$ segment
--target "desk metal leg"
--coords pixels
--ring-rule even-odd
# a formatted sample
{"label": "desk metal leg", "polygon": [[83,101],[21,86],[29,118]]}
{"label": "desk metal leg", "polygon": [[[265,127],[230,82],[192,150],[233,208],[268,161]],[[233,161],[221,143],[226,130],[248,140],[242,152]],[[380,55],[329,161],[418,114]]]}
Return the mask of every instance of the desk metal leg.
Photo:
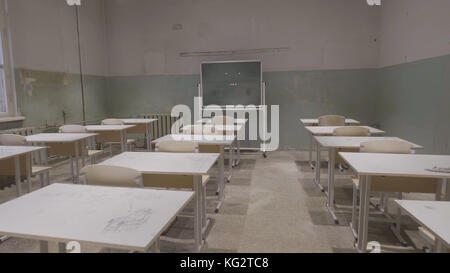
{"label": "desk metal leg", "polygon": [[146,124],[146,137],[147,145],[147,149],[150,153],[152,150],[151,140],[152,141],[151,129],[149,124]]}
{"label": "desk metal leg", "polygon": [[202,247],[202,213],[202,202],[201,198],[202,194],[202,187],[201,176],[194,176],[194,190],[195,194],[194,211],[194,234],[195,250],[196,252],[200,252]]}
{"label": "desk metal leg", "polygon": [[368,220],[370,192],[370,176],[362,175],[360,177],[360,205],[359,216],[357,246],[357,251],[363,253],[367,252],[368,225]]}
{"label": "desk metal leg", "polygon": [[75,143],[75,169],[76,173],[75,178],[75,183],[78,184],[79,182],[79,175],[80,171],[79,164],[80,157],[79,154],[79,144],[77,140]]}
{"label": "desk metal leg", "polygon": [[86,161],[87,149],[86,151],[87,143],[85,139],[83,141],[82,139],[81,146],[82,144],[81,149],[82,155],[81,159],[81,163],[82,167],[84,167],[86,163]]}
{"label": "desk metal leg", "polygon": [[[36,158],[38,166],[39,165],[43,164],[42,163],[41,151],[37,151],[36,154]],[[40,183],[40,187],[43,188],[45,186],[44,181],[44,174],[42,173],[39,174]]]}
{"label": "desk metal leg", "polygon": [[312,161],[313,145],[313,136],[310,132],[309,134],[309,139],[310,143],[309,148],[309,164],[312,169],[314,169],[314,166]]}
{"label": "desk metal leg", "polygon": [[239,139],[236,139],[237,156],[237,158],[236,166],[239,166],[240,162],[240,143]]}
{"label": "desk metal leg", "polygon": [[[47,166],[48,166],[48,160],[47,149],[44,149],[43,151],[44,165]],[[45,184],[48,185],[50,185],[50,171],[47,171],[45,174],[46,180]],[[43,146],[45,146],[45,143],[40,144]]]}
{"label": "desk metal leg", "polygon": [[228,180],[227,178],[228,183],[230,183],[233,175],[233,147],[234,146],[230,145],[229,150],[229,173]]}
{"label": "desk metal leg", "polygon": [[14,158],[15,170],[15,177],[16,189],[16,193],[17,197],[21,196],[21,180],[20,163],[20,158],[19,156],[15,156]]}
{"label": "desk metal leg", "polygon": [[124,130],[120,131],[121,139],[121,150],[122,152],[126,152],[127,150],[126,135],[124,131],[122,131]]}
{"label": "desk metal leg", "polygon": [[325,192],[325,190],[321,184],[320,181],[320,159],[321,161],[320,152],[320,145],[317,141],[316,143],[316,163],[315,174],[315,178],[314,180],[316,184],[322,192]]}
{"label": "desk metal leg", "polygon": [[69,163],[70,171],[73,185],[74,183],[75,185],[75,175],[73,165],[73,158],[71,155],[69,158]]}
{"label": "desk metal leg", "polygon": [[220,150],[221,152],[219,160],[219,171],[218,190],[219,194],[218,196],[219,202],[216,208],[215,212],[218,213],[223,203],[224,199],[225,192],[224,173],[224,147],[222,146]]}
{"label": "desk metal leg", "polygon": [[444,186],[445,184],[445,191],[444,200],[446,201],[450,201],[450,183],[449,179],[444,179],[443,184]]}
{"label": "desk metal leg", "polygon": [[335,149],[330,147],[329,151],[328,172],[328,195],[327,208],[335,223],[335,224],[339,224],[339,220],[337,218],[335,214],[334,207],[334,176],[335,156]]}
{"label": "desk metal leg", "polygon": [[26,155],[26,172],[27,178],[28,192],[29,194],[32,190],[32,186],[31,177],[32,173],[31,164],[31,155],[32,154],[28,153]]}

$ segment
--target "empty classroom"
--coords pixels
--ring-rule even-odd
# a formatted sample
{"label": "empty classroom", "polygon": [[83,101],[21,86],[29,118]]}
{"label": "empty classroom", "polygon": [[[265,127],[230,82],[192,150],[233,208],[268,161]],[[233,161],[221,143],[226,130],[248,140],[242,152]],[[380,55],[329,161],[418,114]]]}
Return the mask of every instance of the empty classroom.
{"label": "empty classroom", "polygon": [[344,253],[450,253],[450,0],[128,0],[0,0],[0,253],[149,253],[153,258],[169,252],[179,255],[199,254]]}

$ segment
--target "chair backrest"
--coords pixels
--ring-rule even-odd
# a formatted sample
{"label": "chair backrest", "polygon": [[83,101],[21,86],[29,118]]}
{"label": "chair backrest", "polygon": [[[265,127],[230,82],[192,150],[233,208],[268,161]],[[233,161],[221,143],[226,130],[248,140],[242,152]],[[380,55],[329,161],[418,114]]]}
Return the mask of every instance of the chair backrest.
{"label": "chair backrest", "polygon": [[163,141],[156,144],[156,151],[159,152],[163,152],[182,153],[194,153],[198,152],[199,147],[198,143],[193,142],[189,141],[184,141],[166,140],[168,141]]}
{"label": "chair backrest", "polygon": [[319,117],[318,121],[318,125],[321,126],[345,126],[345,117],[337,115],[325,115],[327,116],[323,116]]}
{"label": "chair backrest", "polygon": [[359,126],[345,126],[337,128],[334,131],[334,135],[337,136],[368,136],[370,135],[370,131],[368,128]]}
{"label": "chair backrest", "polygon": [[199,135],[212,135],[216,134],[216,131],[214,126],[212,125],[192,125],[185,129],[184,129],[182,133],[184,134]]}
{"label": "chair backrest", "polygon": [[124,122],[122,120],[118,119],[106,119],[101,122],[102,125],[124,125]]}
{"label": "chair backrest", "polygon": [[86,133],[87,131],[85,127],[80,125],[64,125],[59,128],[59,132],[62,133]]}
{"label": "chair backrest", "polygon": [[81,179],[85,181],[83,182],[88,185],[108,186],[121,187],[143,187],[142,176],[140,172],[136,170],[130,168],[114,166],[98,165],[89,165],[84,167],[81,171]]}
{"label": "chair backrest", "polygon": [[1,134],[0,137],[0,145],[17,146],[26,146],[27,144],[26,139],[24,136],[12,134]]}
{"label": "chair backrest", "polygon": [[371,153],[383,153],[404,154],[408,154],[413,153],[412,149],[413,145],[407,142],[399,140],[372,140],[361,143],[360,148],[360,152]]}
{"label": "chair backrest", "polygon": [[213,116],[211,123],[214,125],[234,125],[234,118],[229,116],[215,116],[214,118]]}

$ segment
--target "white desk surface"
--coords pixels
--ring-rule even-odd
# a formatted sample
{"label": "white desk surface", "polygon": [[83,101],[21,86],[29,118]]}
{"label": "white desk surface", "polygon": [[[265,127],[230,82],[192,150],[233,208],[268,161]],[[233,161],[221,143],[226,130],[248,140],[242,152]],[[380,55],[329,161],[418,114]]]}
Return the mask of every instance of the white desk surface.
{"label": "white desk surface", "polygon": [[[318,124],[319,122],[320,121],[316,118],[317,119],[300,119],[300,122],[304,124],[305,126]],[[348,124],[354,124],[352,125],[360,124],[360,122],[356,120],[352,119],[345,119],[345,123]]]}
{"label": "white desk surface", "polygon": [[[234,124],[241,125],[245,125],[248,121],[248,119],[244,118],[239,118],[234,120]],[[210,124],[212,123],[212,119],[210,118],[204,118],[199,120],[198,119],[197,123]]]}
{"label": "white desk surface", "polygon": [[53,184],[46,187],[0,205],[0,233],[14,237],[51,241],[65,242],[74,241],[81,243],[95,243],[103,247],[142,251],[147,250],[175,216],[193,197],[193,192],[185,191],[171,191],[147,189],[112,187],[106,187],[66,184]]}
{"label": "white desk surface", "polygon": [[40,142],[40,143],[69,142],[73,142],[89,138],[98,135],[94,133],[42,133],[44,134],[39,134],[28,136],[26,137],[26,141],[29,142],[35,143]]}
{"label": "white desk surface", "polygon": [[143,119],[135,118],[131,118],[129,119],[119,119],[121,120],[126,124],[148,124],[159,121],[157,120],[159,119]]}
{"label": "white desk surface", "polygon": [[410,154],[389,154],[367,153],[347,153],[341,152],[340,155],[359,175],[375,175],[398,176],[414,177],[435,178],[450,178],[450,173],[444,173],[434,172],[425,170],[436,166],[439,167],[450,168],[450,155],[432,155]]}
{"label": "white desk surface", "polygon": [[2,160],[21,155],[46,149],[46,147],[30,146],[5,146],[1,145],[0,148],[0,160]]}
{"label": "white desk surface", "polygon": [[[239,132],[243,127],[242,125],[212,125],[210,126],[214,126],[215,129],[219,131],[224,131],[231,132],[231,131],[235,132]],[[183,129],[180,130],[184,131],[191,130],[191,127],[194,125],[187,125],[181,128]]]}
{"label": "white desk surface", "polygon": [[376,140],[392,140],[403,141],[409,143],[413,145],[412,149],[423,149],[423,146],[421,146],[397,137],[358,137],[336,136],[315,136],[316,141],[323,147],[328,148],[359,148],[362,142]]}
{"label": "white desk surface", "polygon": [[444,243],[448,248],[450,245],[450,202],[427,201],[407,200],[395,200],[396,203],[421,225],[425,226],[428,229]]}
{"label": "white desk surface", "polygon": [[[335,129],[344,126],[306,126],[305,129],[314,135],[331,135],[333,134]],[[383,134],[386,132],[372,127],[366,126],[361,126],[369,129],[371,134]]]}
{"label": "white desk surface", "polygon": [[158,143],[164,141],[169,141],[173,140],[178,141],[182,141],[195,142],[199,144],[206,145],[224,145],[226,146],[231,145],[236,137],[233,135],[226,135],[228,136],[220,135],[200,135],[180,134],[172,135],[174,134],[170,135],[167,135],[151,142],[154,143]]}
{"label": "white desk surface", "polygon": [[84,127],[87,129],[85,130],[97,132],[98,131],[122,131],[136,126],[134,125],[89,125]]}
{"label": "white desk surface", "polygon": [[153,152],[125,152],[100,163],[100,165],[121,166],[135,169],[145,174],[168,174],[191,175],[205,175],[219,158],[219,153],[213,153],[209,154],[203,153],[175,153]]}

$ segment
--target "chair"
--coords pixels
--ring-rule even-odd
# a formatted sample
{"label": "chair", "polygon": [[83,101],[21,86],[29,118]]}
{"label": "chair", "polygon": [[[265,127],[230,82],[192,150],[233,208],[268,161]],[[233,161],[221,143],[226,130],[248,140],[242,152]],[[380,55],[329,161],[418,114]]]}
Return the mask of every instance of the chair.
{"label": "chair", "polygon": [[323,116],[319,117],[318,122],[318,126],[345,126],[345,117],[337,115],[325,115],[327,116]]}
{"label": "chair", "polygon": [[124,125],[124,122],[122,120],[118,119],[104,119],[103,121],[102,119],[101,125]]}
{"label": "chair", "polygon": [[[351,136],[355,137],[359,136],[362,137],[366,137],[370,135],[370,131],[368,128],[359,126],[342,126],[344,127],[339,127],[335,129],[333,135],[336,136]],[[358,149],[348,149],[340,148],[335,150],[335,161],[341,171],[345,171],[343,170],[348,168],[345,164],[345,163],[339,155],[339,152],[357,152],[360,150]]]}
{"label": "chair", "polygon": [[339,127],[335,129],[334,130],[334,135],[337,136],[368,136],[370,135],[370,131],[368,128],[359,126],[345,126],[343,127]]}
{"label": "chair", "polygon": [[120,187],[139,188],[143,187],[142,176],[140,172],[136,170],[129,168],[116,166],[100,165],[88,165],[81,169],[81,173],[80,180],[82,184],[90,185],[105,186]]}
{"label": "chair", "polygon": [[[397,193],[397,199],[402,199],[402,193],[432,193],[436,194],[436,199],[440,198],[438,194],[439,189],[439,183],[438,179],[428,178],[398,177],[388,176],[371,176],[371,186],[370,191],[383,193],[381,199],[382,206],[381,213],[388,218],[381,221],[395,224],[395,228],[391,227],[394,234],[403,245],[407,244],[400,234],[401,222],[401,209],[397,207],[396,215],[394,218],[389,215],[387,203],[388,201],[388,193]],[[406,154],[414,153],[412,149],[413,145],[407,142],[398,140],[374,140],[361,143],[360,151],[364,153],[383,153]],[[356,227],[357,200],[359,185],[359,179],[353,179],[353,196],[352,219],[351,224],[354,235],[356,234],[355,226]],[[371,218],[370,216],[369,220],[376,221],[380,221],[380,218]]]}
{"label": "chair", "polygon": [[[59,132],[62,133],[88,133],[88,132],[84,126],[78,125],[64,125],[59,128]],[[95,157],[103,153],[103,151],[101,150],[91,149],[87,148],[87,155],[89,160],[90,158],[90,163],[93,164],[95,163]],[[70,156],[71,163],[72,165],[72,156]],[[88,145],[88,146],[92,147],[92,145]]]}
{"label": "chair", "polygon": [[[26,155],[18,157],[20,158],[20,169],[21,176],[26,176],[28,185],[28,192],[31,192],[32,185],[27,173],[26,167],[27,165],[31,166],[31,176],[40,175],[40,183],[42,188],[44,184],[43,174],[46,174],[47,178],[47,184],[49,184],[49,176],[50,178],[49,171],[53,168],[49,166],[32,166],[33,159],[30,155],[28,164]],[[25,137],[20,135],[8,134],[2,134],[0,137],[0,145],[9,146],[28,146],[28,144]],[[0,173],[7,175],[15,175],[15,168],[14,159],[13,158],[9,159],[3,160],[0,166]]]}
{"label": "chair", "polygon": [[211,124],[216,125],[234,125],[234,118],[229,116],[214,116],[211,121]]}
{"label": "chair", "polygon": [[212,125],[191,125],[186,127],[185,127],[182,132],[183,134],[200,135],[215,135],[216,133],[215,127]]}
{"label": "chair", "polygon": [[[125,124],[122,120],[118,119],[104,119],[103,121],[102,119],[101,125],[123,125]],[[129,150],[132,150],[132,145],[135,144],[136,140],[134,139],[127,139],[126,145],[130,146],[129,147]],[[106,142],[104,143],[109,145],[110,155],[111,157],[112,155],[112,145],[115,144],[121,144],[118,142]]]}

